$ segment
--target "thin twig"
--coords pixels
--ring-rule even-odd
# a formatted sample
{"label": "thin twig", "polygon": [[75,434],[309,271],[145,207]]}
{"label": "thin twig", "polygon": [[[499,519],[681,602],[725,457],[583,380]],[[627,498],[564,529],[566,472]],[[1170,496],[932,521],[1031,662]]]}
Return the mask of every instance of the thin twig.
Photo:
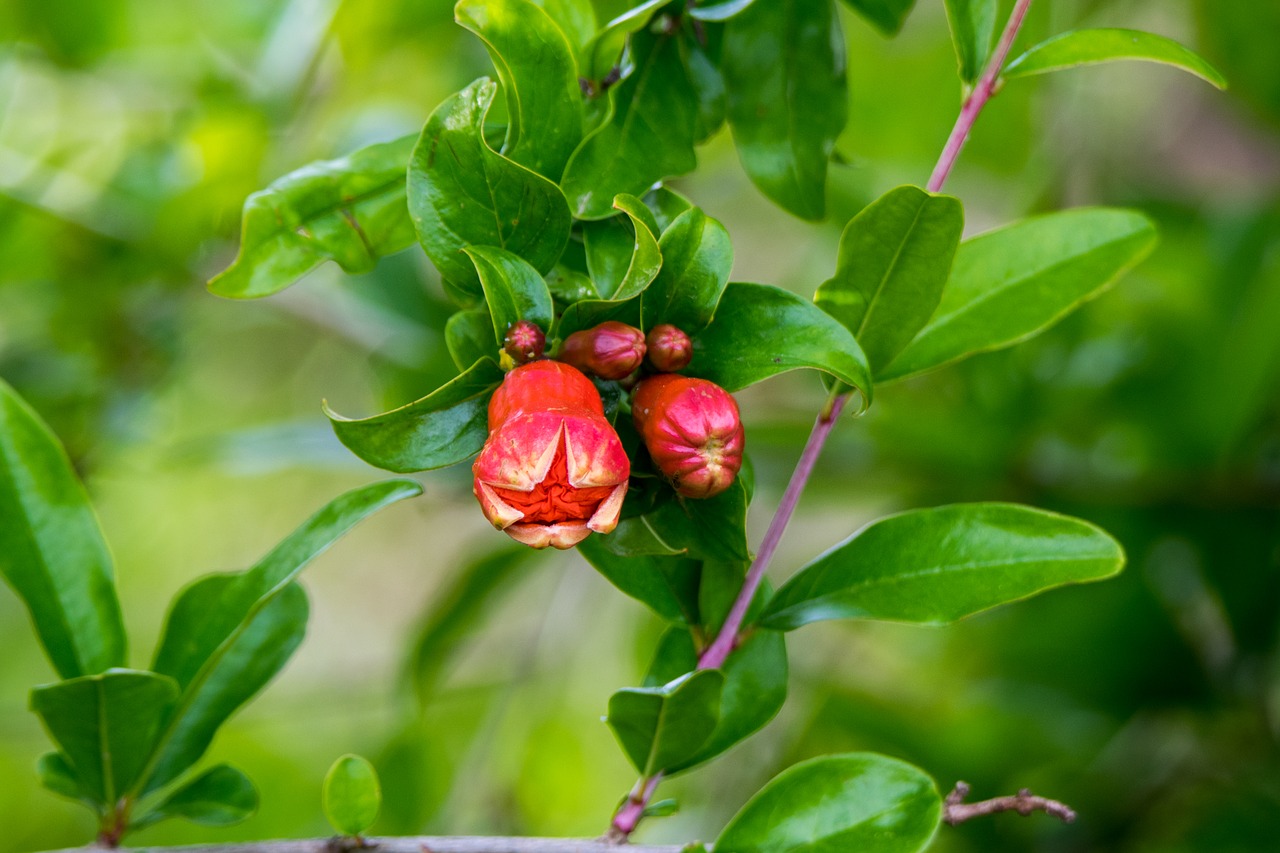
{"label": "thin twig", "polygon": [[1033,794],[1027,789],[1023,789],[1015,795],[998,797],[972,803],[965,803],[964,799],[970,792],[970,785],[960,780],[944,800],[943,820],[948,824],[954,826],[975,818],[1003,812],[1013,811],[1023,816],[1028,816],[1034,812],[1041,811],[1066,823],[1075,822],[1077,813],[1064,803]]}
{"label": "thin twig", "polygon": [[[618,853],[615,846],[601,839],[457,836],[453,837],[364,837],[365,845],[359,849],[379,853]],[[329,838],[325,839],[285,840],[188,846],[134,848],[109,848],[94,846],[55,851],[50,853],[168,853],[347,853],[355,849],[353,839]],[[675,846],[627,846],[627,853],[678,853],[683,847]]]}

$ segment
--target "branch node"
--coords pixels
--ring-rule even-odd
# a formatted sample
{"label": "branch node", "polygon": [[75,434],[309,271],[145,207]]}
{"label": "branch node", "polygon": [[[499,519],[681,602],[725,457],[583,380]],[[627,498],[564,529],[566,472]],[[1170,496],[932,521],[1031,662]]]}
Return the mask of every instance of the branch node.
{"label": "branch node", "polygon": [[959,780],[944,800],[943,819],[947,824],[954,826],[974,818],[1009,811],[1013,811],[1023,816],[1028,816],[1037,811],[1041,811],[1066,823],[1075,822],[1077,813],[1064,803],[1036,795],[1026,788],[1021,789],[1016,795],[999,797],[972,803],[963,802],[972,789],[967,783]]}

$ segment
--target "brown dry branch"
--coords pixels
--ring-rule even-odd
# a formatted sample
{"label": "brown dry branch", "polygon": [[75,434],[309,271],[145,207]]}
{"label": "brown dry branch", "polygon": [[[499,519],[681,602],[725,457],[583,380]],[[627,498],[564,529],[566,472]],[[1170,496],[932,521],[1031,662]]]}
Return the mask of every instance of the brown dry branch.
{"label": "brown dry branch", "polygon": [[970,786],[965,782],[959,780],[944,800],[943,821],[953,826],[981,816],[1010,811],[1026,816],[1036,811],[1042,811],[1067,823],[1074,822],[1077,816],[1076,812],[1064,803],[1032,794],[1028,789],[1022,789],[1016,795],[999,797],[967,804],[963,800],[970,792]]}

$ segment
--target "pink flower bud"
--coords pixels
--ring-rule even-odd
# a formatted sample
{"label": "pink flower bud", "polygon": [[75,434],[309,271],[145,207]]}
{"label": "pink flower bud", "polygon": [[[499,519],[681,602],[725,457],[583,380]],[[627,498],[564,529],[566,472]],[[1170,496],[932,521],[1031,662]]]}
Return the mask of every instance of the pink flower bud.
{"label": "pink flower bud", "polygon": [[594,532],[609,533],[617,524],[630,473],[629,461],[614,429],[604,417],[601,400],[592,382],[571,366],[551,361],[537,361],[512,369],[489,403],[489,436],[473,467],[473,490],[488,521],[514,539],[535,548],[554,547],[567,550]]}
{"label": "pink flower bud", "polygon": [[542,358],[545,348],[545,334],[539,326],[527,320],[520,320],[510,326],[504,340],[504,350],[518,366]]}
{"label": "pink flower bud", "polygon": [[662,373],[675,373],[690,365],[693,354],[692,343],[688,335],[674,325],[668,324],[660,324],[653,327],[646,336],[647,354],[650,364]]}
{"label": "pink flower bud", "polygon": [[606,380],[620,380],[631,374],[641,365],[646,353],[645,336],[639,329],[617,321],[606,321],[591,329],[573,333],[564,340],[557,358],[585,372]]}
{"label": "pink flower bud", "polygon": [[693,498],[709,498],[730,488],[742,464],[744,434],[736,402],[728,392],[710,381],[669,374],[661,374],[641,381],[634,395],[632,408],[635,424],[656,466],[682,496]]}

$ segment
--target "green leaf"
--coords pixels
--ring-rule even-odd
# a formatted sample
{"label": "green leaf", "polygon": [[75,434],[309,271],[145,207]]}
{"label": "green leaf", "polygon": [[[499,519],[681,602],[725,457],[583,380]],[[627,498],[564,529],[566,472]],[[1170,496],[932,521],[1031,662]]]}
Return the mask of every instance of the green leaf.
{"label": "green leaf", "polygon": [[771,200],[802,219],[818,220],[825,216],[825,187],[828,163],[847,118],[847,88],[843,39],[834,7],[828,0],[773,0],[754,4],[726,24],[722,66],[727,95],[728,118],[742,165],[753,183]]}
{"label": "green leaf", "polygon": [[933,780],[918,767],[871,752],[822,756],[794,765],[771,780],[729,822],[714,845],[715,853],[824,853],[828,851],[858,851],[862,853],[914,853],[928,847],[940,824],[942,803]]}
{"label": "green leaf", "polygon": [[897,35],[915,4],[915,0],[844,0],[845,4],[874,26],[883,34],[890,37]]}
{"label": "green leaf", "polygon": [[[672,774],[694,767],[721,754],[768,723],[782,707],[787,696],[788,666],[784,635],[776,630],[754,630],[719,670],[726,679],[721,693],[720,712],[716,728],[697,752],[686,760],[667,769]],[[646,684],[661,684],[695,669],[698,657],[689,630],[673,627],[663,636],[646,679]]]}
{"label": "green leaf", "polygon": [[584,48],[581,66],[583,74],[596,83],[605,79],[619,63],[628,38],[634,33],[645,27],[658,9],[669,4],[672,0],[648,0],[622,13],[607,23]]}
{"label": "green leaf", "polygon": [[709,325],[727,285],[733,262],[733,249],[728,232],[722,224],[695,207],[678,216],[663,233],[659,244],[661,251],[661,268],[652,284],[644,294],[641,304],[641,327],[647,330],[660,323],[671,323],[693,336]]}
{"label": "green leaf", "polygon": [[642,31],[633,35],[630,54],[635,67],[630,75],[608,90],[611,116],[585,139],[567,165],[561,186],[576,217],[591,220],[612,216],[614,198],[620,194],[642,195],[659,180],[691,172],[696,166],[694,146],[698,109],[697,99],[675,36]]}
{"label": "green leaf", "polygon": [[645,204],[653,214],[657,227],[655,234],[661,235],[674,221],[680,215],[694,206],[688,198],[666,186],[660,186],[644,196]]}
{"label": "green leaf", "polygon": [[460,0],[454,10],[456,21],[482,39],[495,66],[507,101],[507,134],[502,154],[551,180],[558,181],[569,157],[583,137],[583,108],[574,53],[565,35],[544,9],[529,0]]}
{"label": "green leaf", "polygon": [[588,43],[597,31],[595,10],[590,0],[533,0],[546,12],[565,35],[575,53]]}
{"label": "green leaf", "polygon": [[522,320],[534,323],[545,332],[549,331],[554,318],[551,294],[542,276],[532,267],[516,255],[495,247],[476,246],[463,249],[475,266],[483,288],[490,315],[497,348],[502,348],[507,333],[511,326]]}
{"label": "green leaf", "polygon": [[648,804],[643,810],[643,818],[654,818],[671,816],[678,812],[679,809],[677,800],[673,798],[668,798]]}
{"label": "green leaf", "polygon": [[405,170],[416,139],[411,135],[392,141],[368,146],[340,159],[312,163],[290,173],[248,198],[244,204],[240,250],[233,264],[209,281],[209,290],[216,295],[233,298],[259,298],[284,289],[326,260],[333,260],[348,274],[372,271],[378,259],[411,246],[415,237],[405,198]]}
{"label": "green leaf", "polygon": [[990,55],[999,11],[999,0],[944,0],[953,42],[957,57],[960,79],[967,85],[971,85],[979,78]]}
{"label": "green leaf", "polygon": [[484,77],[443,102],[428,119],[412,155],[408,172],[408,206],[420,243],[441,274],[452,297],[463,303],[476,300],[482,292],[474,267],[461,250],[473,245],[500,247],[524,259],[541,274],[551,270],[568,241],[571,218],[565,199],[553,182],[493,151],[483,137],[483,123],[498,86]]}
{"label": "green leaf", "polygon": [[182,818],[197,824],[208,826],[230,826],[246,820],[257,811],[259,803],[258,791],[251,780],[241,771],[227,764],[219,764],[182,784],[145,812],[131,819],[131,829],[137,830],[168,818]]}
{"label": "green leaf", "polygon": [[179,689],[174,680],[162,674],[124,669],[110,669],[104,673],[67,680],[35,688],[30,695],[30,709],[39,716],[59,750],[67,759],[81,790],[102,807],[111,807],[138,783],[164,723],[173,708]]}
{"label": "green leaf", "polygon": [[440,468],[460,462],[478,453],[488,435],[487,410],[489,397],[502,381],[503,373],[495,362],[485,357],[450,382],[423,398],[388,412],[362,419],[348,419],[325,408],[335,432],[342,443],[363,460],[385,470],[402,473]]}
{"label": "green leaf", "polygon": [[1039,74],[1087,65],[1124,60],[1146,61],[1170,65],[1191,73],[1220,89],[1227,89],[1227,80],[1221,73],[1195,52],[1168,38],[1147,32],[1124,29],[1083,29],[1063,33],[1034,46],[1008,64],[1002,73],[1003,78],[1008,79]]}
{"label": "green leaf", "polygon": [[643,517],[652,530],[657,531],[662,541],[679,552],[698,559],[712,559],[750,561],[746,532],[747,495],[743,479],[738,479],[725,491],[713,497],[704,499],[677,499],[665,501],[657,508]]}
{"label": "green leaf", "polygon": [[644,291],[657,275],[664,261],[656,235],[658,228],[653,214],[639,198],[626,194],[619,194],[612,205],[626,216],[585,223],[583,229],[587,264],[596,290],[608,301],[625,301]]}
{"label": "green leaf", "polygon": [[195,582],[178,596],[169,614],[153,666],[154,671],[173,678],[182,690],[181,700],[168,722],[146,791],[154,790],[181,774],[201,756],[221,724],[274,676],[289,658],[305,632],[308,609],[306,597],[295,581],[302,569],[358,523],[388,505],[421,493],[421,485],[408,480],[393,480],[360,487],[336,498],[296,529],[251,568],[241,573],[208,576]]}
{"label": "green leaf", "polygon": [[56,436],[6,382],[0,379],[0,520],[0,574],[25,603],[40,641],[59,676],[68,678],[97,673],[125,663],[127,645],[112,567],[112,559],[87,496]]}
{"label": "green leaf", "polygon": [[923,372],[977,353],[1001,348],[1021,341],[1045,329],[1086,300],[1097,295],[1150,252],[1157,240],[1154,225],[1138,212],[1108,208],[1081,208],[1034,217],[962,242],[936,314],[877,379],[888,380]]}
{"label": "green leaf", "polygon": [[680,677],[661,687],[627,688],[614,692],[609,701],[607,722],[636,769],[646,777],[684,761],[697,752],[716,726],[724,677],[718,670],[701,670]]}
{"label": "green leaf", "polygon": [[445,326],[445,341],[451,357],[460,371],[464,371],[482,359],[494,360],[497,355],[493,343],[494,324],[487,308],[460,310],[451,315]]}
{"label": "green leaf", "polygon": [[694,339],[694,358],[687,373],[714,381],[729,391],[736,391],[777,374],[800,368],[812,368],[828,373],[840,381],[859,389],[864,399],[863,409],[869,403],[872,388],[866,357],[850,332],[840,323],[812,303],[792,293],[773,286],[735,282],[728,285],[720,302],[714,321]]}
{"label": "green leaf", "polygon": [[763,626],[786,631],[824,619],[873,619],[937,625],[946,623],[1062,585],[1098,580],[1117,574],[1125,563],[1122,547],[1105,532],[1082,520],[1016,504],[974,503],[903,512],[872,523],[804,567],[777,592],[760,621]]}
{"label": "green leaf", "polygon": [[80,802],[97,811],[99,806],[96,794],[83,789],[68,758],[60,752],[52,752],[41,755],[37,762],[37,776],[42,786],[55,794]]}
{"label": "green leaf", "polygon": [[699,565],[697,561],[677,556],[660,556],[644,550],[626,555],[616,553],[610,549],[624,543],[620,540],[614,541],[615,533],[605,537],[593,536],[580,543],[577,549],[584,559],[620,591],[652,608],[660,616],[674,622],[697,623],[697,592]]}
{"label": "green leaf", "polygon": [[381,806],[381,792],[376,771],[368,760],[358,755],[350,754],[340,757],[332,766],[324,779],[323,796],[324,810],[331,825],[342,835],[358,836],[367,831],[376,819]]}
{"label": "green leaf", "polygon": [[[680,38],[681,56],[689,72],[690,79],[694,89],[698,106],[697,124],[695,134],[695,142],[701,144],[718,132],[727,119],[727,98],[723,76],[718,66],[718,60],[711,57],[707,49],[695,38]],[[694,7],[693,12],[702,7]]]}
{"label": "green leaf", "polygon": [[848,223],[841,237],[836,274],[818,288],[813,301],[846,326],[860,343],[874,373],[884,369],[926,324],[938,306],[963,229],[963,209],[957,198],[932,194],[913,186],[902,186],[890,191],[866,207]]}
{"label": "green leaf", "polygon": [[705,0],[689,7],[688,15],[696,19],[717,22],[726,20],[740,13],[753,4],[757,0]]}

